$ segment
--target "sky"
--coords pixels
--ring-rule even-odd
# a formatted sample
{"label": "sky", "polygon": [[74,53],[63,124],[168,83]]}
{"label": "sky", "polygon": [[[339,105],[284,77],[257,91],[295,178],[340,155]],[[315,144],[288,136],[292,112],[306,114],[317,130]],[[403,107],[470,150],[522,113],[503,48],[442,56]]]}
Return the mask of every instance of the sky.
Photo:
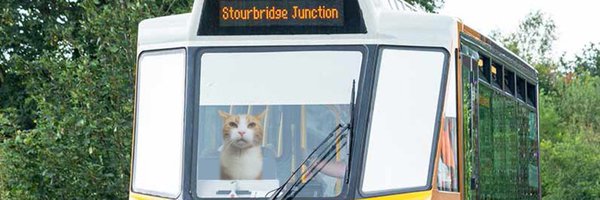
{"label": "sky", "polygon": [[503,33],[515,32],[519,24],[526,16],[529,12],[540,10],[552,18],[555,22],[557,29],[558,39],[554,44],[554,51],[552,56],[558,57],[565,53],[568,59],[576,54],[580,53],[584,46],[592,42],[595,43],[600,43],[600,1],[594,0],[445,0],[444,6],[440,11],[440,13],[460,18],[465,23],[482,33],[489,35],[490,31],[495,30],[499,30]]}

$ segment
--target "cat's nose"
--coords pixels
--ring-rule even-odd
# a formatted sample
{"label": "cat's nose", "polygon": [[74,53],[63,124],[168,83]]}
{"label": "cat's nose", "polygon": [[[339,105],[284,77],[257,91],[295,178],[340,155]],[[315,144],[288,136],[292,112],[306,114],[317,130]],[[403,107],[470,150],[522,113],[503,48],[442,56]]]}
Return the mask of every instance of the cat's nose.
{"label": "cat's nose", "polygon": [[247,132],[243,131],[238,131],[238,134],[241,136],[245,136],[243,135]]}

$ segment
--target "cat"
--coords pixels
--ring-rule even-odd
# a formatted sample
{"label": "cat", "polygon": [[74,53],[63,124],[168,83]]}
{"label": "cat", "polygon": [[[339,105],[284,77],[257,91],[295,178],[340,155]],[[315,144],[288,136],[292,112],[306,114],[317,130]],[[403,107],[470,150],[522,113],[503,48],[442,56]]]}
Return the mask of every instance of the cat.
{"label": "cat", "polygon": [[263,131],[262,122],[265,116],[266,112],[256,115],[234,115],[219,110],[218,113],[223,120],[223,128],[222,130],[223,144],[220,155],[220,176],[221,180],[258,180],[262,178],[263,159],[262,150]]}

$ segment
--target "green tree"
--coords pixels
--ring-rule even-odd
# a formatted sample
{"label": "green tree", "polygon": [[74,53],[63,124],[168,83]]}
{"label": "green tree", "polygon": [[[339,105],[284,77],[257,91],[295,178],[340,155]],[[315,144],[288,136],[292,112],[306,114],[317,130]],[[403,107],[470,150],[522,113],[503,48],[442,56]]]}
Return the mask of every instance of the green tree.
{"label": "green tree", "polygon": [[443,6],[444,2],[444,0],[406,0],[409,4],[418,6],[428,12],[433,13],[434,13]]}
{"label": "green tree", "polygon": [[76,7],[76,3],[64,1],[57,2],[51,1],[29,1],[25,2],[10,0],[1,2],[0,18],[0,124],[4,127],[0,129],[0,140],[4,137],[11,137],[18,130],[28,130],[34,128],[36,104],[28,98],[26,78],[40,68],[30,65],[26,62],[38,59],[44,51],[58,51],[59,46],[56,42],[60,41],[55,27],[62,27],[66,19],[78,19],[82,11]]}
{"label": "green tree", "polygon": [[596,76],[600,77],[600,44],[596,44],[592,43],[585,47],[582,52],[581,55],[577,55],[570,65],[569,69],[573,70],[576,74],[581,75],[588,73],[592,76]]}
{"label": "green tree", "polygon": [[600,137],[598,133],[600,126],[600,116],[596,115],[600,112],[600,77],[580,76],[571,80],[565,79],[559,82],[557,92],[550,95],[543,95],[540,121],[542,142],[541,147],[542,179],[545,199],[600,199],[600,190],[598,186],[600,178],[600,162]]}
{"label": "green tree", "polygon": [[137,25],[142,19],[191,11],[191,2],[182,0],[112,1],[2,1],[0,11],[0,51],[2,55],[0,61],[0,130],[3,139],[0,145],[0,199],[124,199],[128,194],[133,103],[133,71],[135,66]]}

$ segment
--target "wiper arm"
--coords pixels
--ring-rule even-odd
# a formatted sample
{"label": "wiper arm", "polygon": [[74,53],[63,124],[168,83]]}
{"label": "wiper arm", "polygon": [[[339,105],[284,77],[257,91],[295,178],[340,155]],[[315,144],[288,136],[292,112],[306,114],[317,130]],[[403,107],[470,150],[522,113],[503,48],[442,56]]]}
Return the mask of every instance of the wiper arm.
{"label": "wiper arm", "polygon": [[[303,179],[297,179],[289,188],[284,194],[281,199],[293,199],[312,179],[327,165],[335,158],[337,153],[346,146],[348,142],[345,139],[348,135],[345,129],[336,139],[332,145],[329,145],[328,151],[322,152],[316,161],[309,166],[305,173],[302,174],[301,177],[305,176],[309,176],[303,184],[301,181]],[[345,141],[336,149],[336,142],[341,140]]]}
{"label": "wiper arm", "polygon": [[[349,141],[345,140],[348,134],[353,134],[353,129],[355,110],[355,99],[356,95],[355,80],[353,80],[352,85],[350,117],[350,123],[345,125],[340,124],[332,131],[328,135],[309,155],[289,177],[284,184],[277,188],[271,199],[277,199],[278,196],[283,193],[283,195],[280,199],[294,198],[324,167],[330,163],[337,153],[347,145],[348,145]],[[327,146],[329,150],[325,149],[317,156],[315,162],[311,163],[306,171],[301,174],[299,179],[298,179],[290,186],[288,186],[289,183],[307,161],[311,159],[315,153],[319,151],[323,145],[329,141],[332,137],[340,128],[342,129],[336,137]],[[297,190],[296,188],[303,178],[308,175],[310,176]],[[348,176],[348,172],[351,166],[346,166],[346,183]],[[342,139],[344,142],[337,149],[335,144],[338,144]],[[349,153],[352,149],[352,141],[350,141]],[[331,155],[334,151],[336,154]],[[350,163],[350,159],[346,162]],[[327,162],[323,163],[324,159]],[[347,133],[348,129],[350,133]]]}
{"label": "wiper arm", "polygon": [[[323,145],[324,145],[333,138],[336,138],[333,140],[334,142],[343,134],[341,134],[337,135],[339,136],[333,137],[338,130],[341,130],[342,133],[349,128],[347,127],[349,126],[344,126],[340,124],[338,124],[325,138],[306,158],[294,171],[282,185],[277,188],[271,197],[271,199],[276,199],[286,188],[286,186],[288,186],[292,180],[292,178],[296,176],[302,167],[304,165],[312,158],[314,157],[317,152],[322,149]],[[324,153],[322,152],[316,157],[319,158]],[[329,146],[331,145],[326,145]]]}

